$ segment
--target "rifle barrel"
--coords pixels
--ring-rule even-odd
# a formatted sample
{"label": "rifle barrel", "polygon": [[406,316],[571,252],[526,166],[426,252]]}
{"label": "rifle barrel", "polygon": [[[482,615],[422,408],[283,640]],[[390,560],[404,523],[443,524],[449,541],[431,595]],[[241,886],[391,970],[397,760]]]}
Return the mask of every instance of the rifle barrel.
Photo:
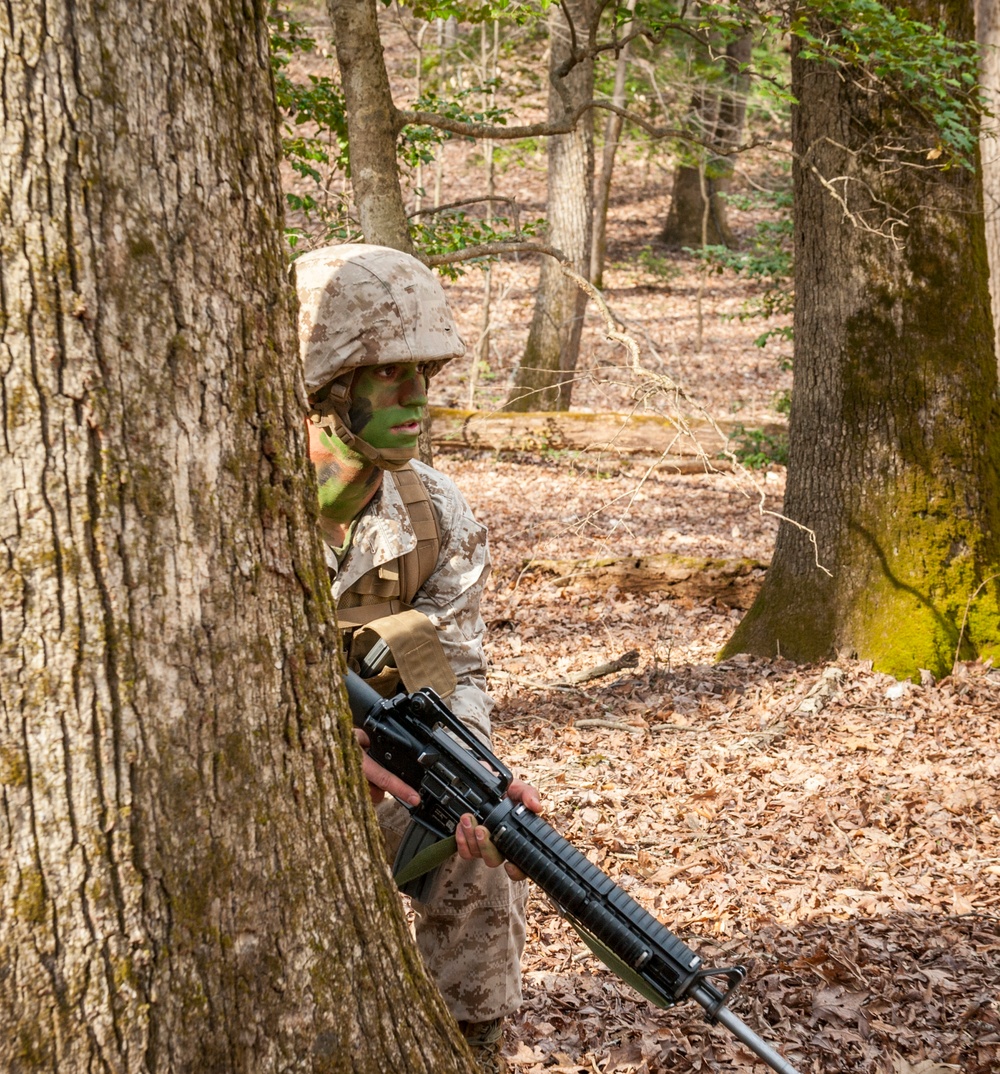
{"label": "rifle barrel", "polygon": [[537,814],[507,800],[483,821],[499,850],[550,896],[563,913],[578,922],[619,960],[625,964],[670,1005],[691,997],[708,1012],[709,1020],[721,1022],[756,1055],[780,1074],[801,1074],[725,1005],[723,994],[700,975],[701,958]]}

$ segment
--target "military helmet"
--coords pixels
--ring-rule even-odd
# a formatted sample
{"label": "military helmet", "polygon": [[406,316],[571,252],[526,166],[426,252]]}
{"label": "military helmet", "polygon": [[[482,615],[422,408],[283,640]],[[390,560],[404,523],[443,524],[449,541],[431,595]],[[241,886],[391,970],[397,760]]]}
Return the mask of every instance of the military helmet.
{"label": "military helmet", "polygon": [[299,341],[307,392],[311,399],[333,380],[360,367],[415,362],[440,364],[465,353],[465,347],[449,310],[442,286],[432,272],[413,256],[391,248],[364,244],[348,244],[322,248],[303,255],[294,262],[299,300]]}
{"label": "military helmet", "polygon": [[466,352],[447,305],[443,289],[433,273],[415,257],[392,248],[363,244],[348,244],[322,248],[304,255],[294,262],[299,303],[299,334],[300,352],[312,423],[331,430],[348,446],[384,469],[399,469],[416,453],[416,448],[377,449],[363,441],[351,428],[349,412],[351,385],[355,371],[362,367],[416,362],[422,364],[428,377],[446,362]]}

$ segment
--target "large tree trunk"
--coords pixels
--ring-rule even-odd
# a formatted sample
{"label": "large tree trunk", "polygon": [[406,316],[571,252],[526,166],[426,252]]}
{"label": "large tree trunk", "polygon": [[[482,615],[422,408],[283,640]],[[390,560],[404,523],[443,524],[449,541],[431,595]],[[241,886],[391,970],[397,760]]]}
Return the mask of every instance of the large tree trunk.
{"label": "large tree trunk", "polygon": [[[736,240],[729,223],[724,195],[729,188],[733,171],[733,159],[729,153],[740,144],[744,128],[749,77],[745,69],[751,58],[752,38],[748,34],[728,44],[722,61],[726,72],[722,90],[710,85],[703,87],[695,94],[691,107],[692,125],[696,133],[711,144],[714,150],[701,165],[680,164],[675,170],[670,208],[661,236],[665,242],[688,246],[715,245],[735,246]],[[694,151],[703,156],[706,150],[699,148]]]}
{"label": "large tree trunk", "polygon": [[0,1070],[80,1072],[457,1071],[469,1069],[443,1005],[425,979],[378,856],[379,840],[339,690],[337,638],[315,526],[315,488],[306,454],[290,292],[285,275],[265,6],[215,0],[136,5],[130,0],[59,2],[8,4],[0,15],[3,84],[0,135],[0,944]]}
{"label": "large tree trunk", "polygon": [[[979,183],[975,173],[960,166],[934,171],[926,169],[926,148],[938,142],[934,130],[886,96],[863,91],[830,66],[793,59],[796,230],[795,271],[795,356],[785,513],[816,535],[783,523],[762,593],[724,650],[812,661],[850,652],[899,677],[949,672],[956,658],[1000,657],[1000,420]],[[941,6],[957,38],[972,37],[971,6],[957,1]],[[886,203],[910,213],[889,237],[871,232],[886,220]],[[825,177],[846,177],[835,184],[853,219],[820,183],[813,168]],[[913,16],[934,23],[939,7],[926,2],[911,9]]]}
{"label": "large tree trunk", "polygon": [[[568,409],[579,351],[587,297],[550,257],[543,259],[533,316],[523,354],[506,407],[517,411]],[[566,254],[574,271],[587,278],[589,271],[593,201],[594,156],[592,111],[587,111],[572,133],[548,138],[547,210],[549,243]],[[595,10],[594,0],[569,0],[563,5],[552,5],[549,15],[551,76],[571,54],[573,39],[563,8],[569,12],[577,38],[584,42]],[[549,116],[554,120],[593,97],[594,69],[592,60],[580,61],[563,80],[564,96],[552,85],[549,91]]]}
{"label": "large tree trunk", "polygon": [[987,129],[981,143],[986,242],[990,268],[990,286],[997,358],[1000,363],[1000,8],[995,0],[976,0],[977,39],[984,48],[982,56],[981,83],[986,95],[988,107],[993,114],[984,125]]}
{"label": "large tree trunk", "polygon": [[352,188],[364,241],[414,253],[399,181],[396,153],[397,124],[378,26],[377,0],[329,0],[329,10],[334,32],[334,40],[345,100]]}

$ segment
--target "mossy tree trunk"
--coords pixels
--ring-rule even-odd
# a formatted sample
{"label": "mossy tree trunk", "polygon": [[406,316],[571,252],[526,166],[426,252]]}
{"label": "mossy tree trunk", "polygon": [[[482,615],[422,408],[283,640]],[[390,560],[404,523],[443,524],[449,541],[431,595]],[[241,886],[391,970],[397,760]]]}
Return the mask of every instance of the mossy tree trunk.
{"label": "mossy tree trunk", "polygon": [[379,31],[377,0],[329,0],[329,10],[345,102],[352,190],[365,242],[392,247],[410,253],[414,253],[400,185],[396,155],[396,139],[399,127],[390,89]]}
{"label": "mossy tree trunk", "polygon": [[468,1071],[465,1051],[434,988],[428,986],[378,855],[378,838],[339,688],[338,644],[314,522],[315,490],[305,452],[292,297],[285,274],[265,5],[203,0],[137,6],[130,0],[35,2],[4,6],[0,21],[0,687],[0,1067],[9,1074],[41,1070],[139,1072]]}
{"label": "mossy tree trunk", "polygon": [[[927,150],[938,142],[934,131],[897,101],[858,88],[847,72],[793,58],[796,229],[795,270],[795,356],[785,514],[815,534],[783,522],[770,569],[759,597],[724,650],[810,661],[851,653],[898,677],[916,676],[922,667],[939,676],[950,671],[955,658],[1000,657],[1000,420],[980,188],[977,175],[967,168],[927,169]],[[954,36],[967,41],[973,34],[971,5],[955,0],[944,5],[916,4],[910,14],[933,23],[942,11]],[[831,182],[839,201],[818,181],[817,172]]]}
{"label": "mossy tree trunk", "polygon": [[[722,83],[702,86],[695,94],[691,104],[689,125],[700,138],[709,142],[715,149],[700,166],[688,162],[680,164],[675,169],[670,207],[661,235],[662,240],[672,244],[692,246],[711,245],[736,246],[736,240],[729,223],[725,195],[729,188],[734,168],[731,153],[740,143],[744,131],[749,77],[745,68],[751,59],[752,37],[746,35],[728,44],[720,59],[724,72]],[[705,156],[707,151],[700,147],[693,147],[694,154]]]}
{"label": "mossy tree trunk", "polygon": [[[573,380],[579,354],[587,297],[550,257],[543,259],[529,334],[506,406],[510,411],[564,410],[570,407]],[[594,165],[593,112],[587,110],[572,133],[548,137],[547,204],[548,242],[566,254],[574,271],[586,278],[590,268]],[[594,88],[594,61],[579,61],[565,77],[558,77],[559,67],[569,58],[576,42],[584,44],[595,13],[595,0],[570,0],[549,8],[550,51],[550,78],[562,84],[549,86],[549,119],[560,120],[563,114],[592,99]]]}

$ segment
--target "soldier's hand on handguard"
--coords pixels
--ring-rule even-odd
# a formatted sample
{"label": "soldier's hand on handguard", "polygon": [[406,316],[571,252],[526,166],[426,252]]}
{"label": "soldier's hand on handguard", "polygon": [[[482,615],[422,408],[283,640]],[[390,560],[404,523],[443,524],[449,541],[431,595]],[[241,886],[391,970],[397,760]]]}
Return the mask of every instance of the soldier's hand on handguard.
{"label": "soldier's hand on handguard", "polygon": [[[524,880],[526,875],[505,860],[491,840],[488,829],[477,824],[472,814],[465,814],[456,827],[456,842],[459,855],[466,860],[481,859],[490,869],[503,864],[509,876],[514,880]],[[368,753],[370,742],[363,729],[355,728],[355,736],[363,752],[363,773],[368,783],[373,804],[381,803],[387,793],[407,805],[418,805],[421,797],[414,789],[373,760]],[[513,780],[507,790],[507,797],[513,801],[522,803],[535,814],[543,811],[540,797],[534,786],[519,780]]]}
{"label": "soldier's hand on handguard", "polygon": [[354,728],[355,736],[363,752],[363,773],[369,785],[369,791],[373,804],[379,804],[387,793],[407,805],[418,805],[421,797],[414,789],[380,765],[370,757],[368,750],[370,742],[366,733],[359,728]]}
{"label": "soldier's hand on handguard", "polygon": [[[503,864],[508,875],[514,880],[525,880],[525,874],[505,860],[490,838],[490,832],[482,825],[476,825],[475,818],[470,814],[465,814],[456,829],[456,838],[458,853],[464,860],[480,859],[489,867],[493,868]],[[507,790],[507,797],[513,801],[521,803],[534,813],[540,813],[542,809],[541,799],[536,789],[532,785],[515,779],[510,784]]]}

